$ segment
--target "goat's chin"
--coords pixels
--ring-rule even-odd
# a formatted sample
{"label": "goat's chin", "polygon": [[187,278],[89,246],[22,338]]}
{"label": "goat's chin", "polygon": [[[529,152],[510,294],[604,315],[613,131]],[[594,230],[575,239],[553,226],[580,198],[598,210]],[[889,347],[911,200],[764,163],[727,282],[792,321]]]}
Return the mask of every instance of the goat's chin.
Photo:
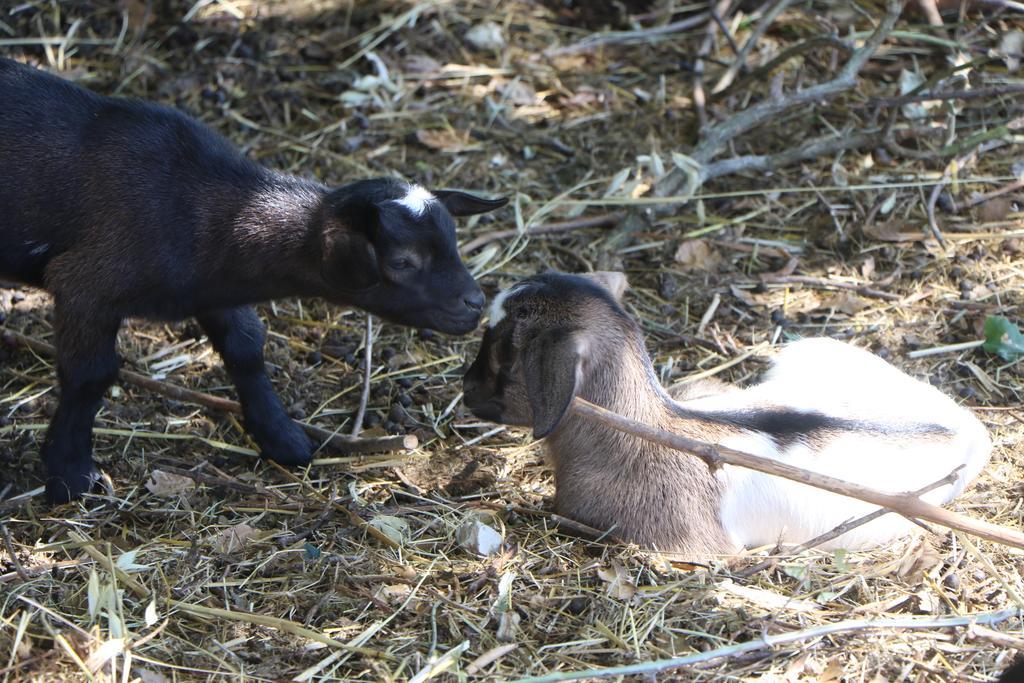
{"label": "goat's chin", "polygon": [[438,315],[434,316],[428,316],[428,320],[426,324],[419,326],[445,334],[459,336],[468,334],[472,332],[478,327],[481,318],[477,315],[471,315],[463,317],[457,317],[445,315]]}
{"label": "goat's chin", "polygon": [[475,417],[500,424],[505,422],[502,419],[502,408],[497,402],[484,402],[478,403],[467,400],[466,406]]}
{"label": "goat's chin", "polygon": [[417,329],[427,329],[449,335],[460,336],[471,333],[478,327],[480,320],[480,314],[469,313],[460,316],[428,309],[418,309],[414,311],[407,311],[380,310],[366,305],[363,309],[378,316],[391,323]]}

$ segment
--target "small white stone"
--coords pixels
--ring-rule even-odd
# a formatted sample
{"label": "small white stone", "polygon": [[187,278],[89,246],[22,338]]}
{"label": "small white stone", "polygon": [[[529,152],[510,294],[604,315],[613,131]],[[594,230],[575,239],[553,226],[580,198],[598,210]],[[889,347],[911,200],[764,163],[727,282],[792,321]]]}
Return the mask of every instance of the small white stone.
{"label": "small white stone", "polygon": [[499,532],[478,519],[470,519],[459,526],[456,532],[456,539],[463,548],[481,556],[489,556],[498,552],[502,546],[503,538]]}
{"label": "small white stone", "polygon": [[488,21],[476,25],[469,29],[465,35],[465,40],[473,47],[478,50],[485,51],[496,51],[505,47],[505,40],[503,36],[501,27],[497,24],[493,22]]}

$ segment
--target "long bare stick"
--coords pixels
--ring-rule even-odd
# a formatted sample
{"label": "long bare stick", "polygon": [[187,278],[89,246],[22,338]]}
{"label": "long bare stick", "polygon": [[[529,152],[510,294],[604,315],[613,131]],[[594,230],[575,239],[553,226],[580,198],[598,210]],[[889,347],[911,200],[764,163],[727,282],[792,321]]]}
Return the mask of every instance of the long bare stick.
{"label": "long bare stick", "polygon": [[612,31],[604,33],[595,33],[573,44],[565,46],[546,49],[544,55],[550,57],[591,51],[607,45],[618,44],[628,44],[640,42],[648,42],[651,38],[663,36],[687,30],[704,24],[710,15],[705,12],[674,22],[649,28],[623,31]]}
{"label": "long bare stick", "polygon": [[[419,446],[418,438],[414,435],[385,436],[368,438],[350,438],[310,424],[296,421],[310,436],[323,442],[340,453],[352,454],[404,450],[413,450]],[[119,376],[122,381],[141,387],[176,400],[196,404],[219,411],[241,414],[242,410],[238,402],[155,380],[130,370],[120,369]],[[53,357],[56,357],[56,349],[51,345],[15,331],[7,329],[3,331],[3,335],[8,335],[21,344],[39,353]]]}
{"label": "long bare stick", "polygon": [[677,450],[690,453],[702,459],[713,469],[725,464],[734,465],[780,477],[884,507],[908,517],[932,522],[951,529],[955,529],[1003,545],[1024,549],[1024,533],[960,515],[906,494],[892,494],[793,466],[789,464],[693,439],[648,426],[576,397],[571,406],[576,413],[637,437]]}
{"label": "long bare stick", "polygon": [[970,626],[977,624],[990,625],[1020,617],[1020,610],[1008,609],[971,615],[932,618],[910,617],[901,617],[885,619],[862,619],[845,621],[776,635],[766,635],[760,638],[691,655],[619,666],[578,671],[564,671],[533,677],[516,679],[513,683],[551,683],[588,678],[623,676],[638,674],[655,675],[660,672],[718,659],[738,656],[749,652],[771,648],[791,643],[818,638],[832,634],[881,629],[928,629]]}
{"label": "long bare stick", "polygon": [[736,58],[712,89],[712,93],[719,93],[731,84],[733,80],[745,66],[747,57],[780,13],[792,4],[792,0],[777,0],[764,14],[761,20],[737,54]]}
{"label": "long bare stick", "polygon": [[879,290],[863,285],[808,276],[790,275],[763,275],[760,280],[766,284],[802,284],[816,288],[849,290],[864,296],[890,301],[899,301],[902,297],[892,293]]}
{"label": "long bare stick", "polygon": [[[527,229],[526,233],[531,237],[561,233],[578,229],[613,226],[621,220],[625,214],[621,212],[613,212],[603,215],[583,217],[538,225]],[[521,232],[515,228],[487,233],[475,238],[464,244],[459,250],[464,254],[468,254],[481,247],[492,242],[515,236]]]}
{"label": "long bare stick", "polygon": [[739,156],[712,162],[703,167],[704,182],[727,175],[731,175],[742,172],[760,172],[773,170],[802,161],[816,159],[839,151],[876,147],[882,139],[881,131],[868,131],[863,133],[839,136],[830,136],[813,139],[798,147],[773,154]]}
{"label": "long bare stick", "polygon": [[372,368],[372,346],[373,332],[372,315],[367,312],[365,326],[364,357],[365,366],[364,379],[359,406],[354,421],[351,432],[351,436],[353,439],[358,437],[361,431],[370,395]]}
{"label": "long bare stick", "polygon": [[794,92],[780,100],[766,99],[734,115],[722,123],[708,130],[702,142],[696,147],[692,156],[701,163],[705,163],[721,150],[729,141],[759,125],[778,116],[782,113],[801,105],[814,103],[830,97],[853,87],[860,71],[881,45],[893,28],[902,8],[902,3],[892,0],[887,3],[887,14],[863,46],[855,52],[833,80]]}
{"label": "long bare stick", "polygon": [[[720,123],[706,128],[699,143],[689,155],[696,163],[696,170],[690,175],[676,168],[664,177],[655,188],[655,196],[674,196],[688,179],[692,186],[685,189],[690,194],[709,179],[709,163],[736,137],[799,106],[825,101],[853,87],[861,70],[889,35],[902,10],[902,1],[888,0],[886,15],[862,47],[854,51],[847,62],[834,79],[792,93],[779,99],[765,99],[750,107],[734,114]],[[735,162],[719,168],[719,175],[737,172],[748,168],[741,163]],[[745,157],[751,168],[764,168],[764,157]],[[776,155],[780,161],[793,161],[808,157],[795,151],[789,154],[792,158]],[[820,139],[812,144],[822,145]]]}

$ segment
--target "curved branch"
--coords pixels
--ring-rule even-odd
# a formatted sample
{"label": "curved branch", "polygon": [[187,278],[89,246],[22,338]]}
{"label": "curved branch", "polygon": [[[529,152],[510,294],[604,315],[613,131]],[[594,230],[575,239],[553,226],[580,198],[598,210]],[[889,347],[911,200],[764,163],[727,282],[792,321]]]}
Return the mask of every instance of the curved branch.
{"label": "curved branch", "polygon": [[[853,87],[860,72],[890,34],[902,10],[903,4],[901,0],[888,0],[886,15],[861,48],[854,51],[848,61],[832,80],[792,93],[780,99],[766,99],[746,109],[735,114],[718,124],[707,128],[703,137],[689,156],[698,164],[695,176],[696,185],[687,189],[686,195],[695,192],[699,186],[709,179],[710,163],[732,140],[794,108],[827,100]],[[680,194],[680,188],[687,179],[687,175],[678,169],[674,169],[659,182],[655,189],[655,196],[665,197]],[[759,164],[772,157],[778,166],[787,159],[798,160],[812,158],[811,151],[794,150],[770,157],[749,157]],[[717,175],[723,175],[728,172],[728,164],[717,168]],[[821,144],[821,140],[812,142],[812,146]]]}

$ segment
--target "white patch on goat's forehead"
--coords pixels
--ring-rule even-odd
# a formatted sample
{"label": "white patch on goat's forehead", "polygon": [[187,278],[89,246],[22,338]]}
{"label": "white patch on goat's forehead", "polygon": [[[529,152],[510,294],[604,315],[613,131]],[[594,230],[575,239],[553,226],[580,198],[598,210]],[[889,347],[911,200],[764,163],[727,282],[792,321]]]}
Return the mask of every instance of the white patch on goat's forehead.
{"label": "white patch on goat's forehead", "polygon": [[436,201],[436,197],[428,190],[418,185],[411,185],[408,190],[405,196],[400,199],[394,200],[400,205],[406,208],[409,212],[418,217],[424,213],[427,207],[430,202]]}
{"label": "white patch on goat's forehead", "polygon": [[520,285],[514,285],[499,293],[492,302],[489,312],[489,316],[488,327],[493,328],[504,319],[505,315],[504,305],[509,296],[522,286]]}

